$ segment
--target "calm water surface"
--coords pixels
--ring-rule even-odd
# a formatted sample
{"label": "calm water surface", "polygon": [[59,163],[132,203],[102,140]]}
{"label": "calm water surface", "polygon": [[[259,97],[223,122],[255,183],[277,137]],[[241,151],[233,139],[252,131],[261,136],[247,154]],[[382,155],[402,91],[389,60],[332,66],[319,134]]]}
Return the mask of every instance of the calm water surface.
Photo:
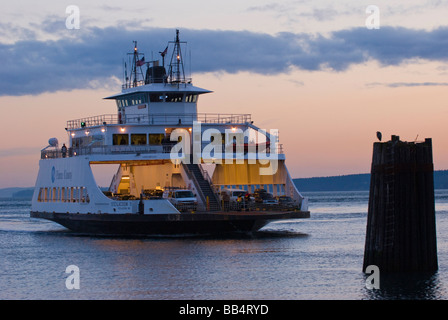
{"label": "calm water surface", "polygon": [[[352,300],[371,299],[448,299],[448,190],[436,190],[436,204],[439,271],[432,274],[381,276],[381,289],[366,289],[366,276],[362,271],[367,212],[368,192],[343,192],[309,193],[311,219],[271,223],[259,232],[251,236],[213,237],[177,237],[127,238],[94,237],[78,235],[52,222],[29,218],[30,201],[0,200],[0,299],[213,299],[261,299],[292,300],[348,299]],[[65,282],[69,274],[65,272],[68,265],[76,265],[80,271],[80,289],[68,290]]]}

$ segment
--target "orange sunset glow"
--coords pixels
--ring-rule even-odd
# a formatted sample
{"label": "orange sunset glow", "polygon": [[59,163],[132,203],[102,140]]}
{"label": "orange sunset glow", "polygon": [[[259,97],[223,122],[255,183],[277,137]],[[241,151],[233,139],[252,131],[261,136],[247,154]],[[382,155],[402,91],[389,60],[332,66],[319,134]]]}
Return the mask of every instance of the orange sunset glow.
{"label": "orange sunset glow", "polygon": [[[174,28],[180,28],[185,41],[191,43],[188,61],[194,85],[213,91],[199,98],[198,112],[221,113],[248,113],[260,128],[279,130],[280,141],[287,155],[287,164],[293,178],[369,173],[376,131],[382,131],[384,140],[389,140],[391,135],[398,135],[404,142],[432,138],[435,170],[448,169],[448,90],[448,58],[439,52],[446,47],[448,5],[432,1],[424,8],[415,1],[400,2],[394,5],[381,0],[376,4],[381,10],[381,30],[367,30],[365,26],[367,1],[355,4],[346,1],[329,5],[321,1],[294,5],[290,3],[279,4],[250,1],[203,6],[200,12],[189,9],[194,19],[183,20],[180,13],[175,26],[150,15],[146,20],[138,13],[125,11],[118,15],[119,3],[94,6],[80,0],[81,26],[80,30],[67,30],[64,25],[67,16],[62,5],[45,4],[44,9],[32,14],[35,4],[31,3],[21,12],[31,19],[5,20],[0,37],[2,58],[14,51],[28,50],[29,55],[15,58],[18,66],[1,74],[3,86],[0,97],[3,114],[0,120],[4,136],[0,142],[1,187],[28,187],[34,184],[38,170],[39,151],[48,145],[48,138],[56,137],[61,144],[68,141],[65,125],[67,120],[116,112],[115,103],[102,99],[120,91],[122,58],[132,45],[132,40],[138,40],[148,55],[156,55],[162,46],[145,38],[155,33],[172,34]],[[115,24],[118,20],[122,31],[100,54],[93,49],[70,53],[88,43],[95,46],[96,32],[105,32]],[[59,45],[60,54],[50,57],[44,53],[47,40]],[[6,8],[1,4],[3,15],[20,12],[16,5]],[[27,71],[38,66],[37,77],[28,83]],[[234,24],[226,24],[224,14],[234,13]],[[229,46],[244,41],[247,48],[235,49]],[[88,65],[89,55],[103,57]],[[49,60],[61,58],[61,69]],[[434,41],[419,42],[418,36],[424,38],[433,37]],[[136,2],[143,10],[146,2]],[[74,40],[68,48],[67,37]],[[106,71],[110,65],[115,68],[113,72]],[[168,9],[164,3],[158,10]],[[228,43],[225,54],[220,51]],[[199,8],[201,1],[190,8]],[[412,33],[412,38],[400,37]],[[206,60],[202,50],[208,50]],[[114,52],[113,58],[105,56]]]}

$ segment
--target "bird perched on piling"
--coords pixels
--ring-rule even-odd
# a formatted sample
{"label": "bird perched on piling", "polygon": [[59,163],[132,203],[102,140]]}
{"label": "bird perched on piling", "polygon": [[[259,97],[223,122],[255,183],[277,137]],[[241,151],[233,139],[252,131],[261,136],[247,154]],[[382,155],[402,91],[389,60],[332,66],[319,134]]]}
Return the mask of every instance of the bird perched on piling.
{"label": "bird perched on piling", "polygon": [[382,139],[382,133],[379,131],[378,130],[376,134],[379,141],[383,140]]}

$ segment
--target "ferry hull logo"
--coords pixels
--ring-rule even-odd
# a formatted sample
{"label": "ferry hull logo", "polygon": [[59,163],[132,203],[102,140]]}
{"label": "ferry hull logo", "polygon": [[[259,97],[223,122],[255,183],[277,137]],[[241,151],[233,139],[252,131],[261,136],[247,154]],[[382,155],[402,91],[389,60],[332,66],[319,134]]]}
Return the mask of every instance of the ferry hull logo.
{"label": "ferry hull logo", "polygon": [[63,172],[56,170],[54,166],[53,166],[51,170],[51,180],[53,184],[56,180],[67,179],[69,180],[72,179],[72,172],[71,172],[64,170]]}

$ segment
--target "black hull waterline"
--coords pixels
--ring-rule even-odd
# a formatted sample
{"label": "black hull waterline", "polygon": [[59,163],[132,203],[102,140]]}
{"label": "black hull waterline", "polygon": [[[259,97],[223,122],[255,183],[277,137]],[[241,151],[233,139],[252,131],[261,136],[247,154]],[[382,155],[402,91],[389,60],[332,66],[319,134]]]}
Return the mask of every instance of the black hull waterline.
{"label": "black hull waterline", "polygon": [[31,217],[45,219],[53,221],[75,232],[96,235],[164,235],[187,234],[219,234],[239,232],[255,232],[271,222],[281,220],[309,218],[309,211],[288,211],[286,212],[224,212],[202,213],[160,214],[149,214],[144,215],[136,214],[81,214],[46,212],[31,212]]}

